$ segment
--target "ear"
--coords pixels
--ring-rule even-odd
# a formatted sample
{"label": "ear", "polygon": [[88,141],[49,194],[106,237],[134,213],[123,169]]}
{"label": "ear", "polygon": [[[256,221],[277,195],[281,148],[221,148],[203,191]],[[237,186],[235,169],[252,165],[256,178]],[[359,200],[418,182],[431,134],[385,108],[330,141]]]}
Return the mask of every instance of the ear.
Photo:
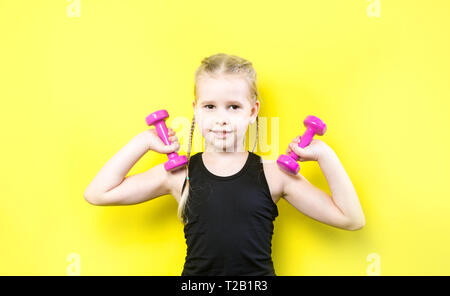
{"label": "ear", "polygon": [[251,110],[251,117],[250,121],[252,125],[255,122],[256,118],[258,115],[260,107],[260,103],[259,100],[256,100],[254,105]]}

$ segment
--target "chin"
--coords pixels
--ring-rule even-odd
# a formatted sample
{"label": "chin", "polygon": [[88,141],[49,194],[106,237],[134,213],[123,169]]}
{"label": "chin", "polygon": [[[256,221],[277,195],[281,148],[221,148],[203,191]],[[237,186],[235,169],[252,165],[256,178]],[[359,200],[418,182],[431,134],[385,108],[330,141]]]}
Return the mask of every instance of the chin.
{"label": "chin", "polygon": [[214,140],[209,142],[208,145],[210,147],[215,147],[213,148],[218,151],[235,152],[233,151],[238,149],[237,148],[236,149],[233,141],[225,141],[214,139]]}

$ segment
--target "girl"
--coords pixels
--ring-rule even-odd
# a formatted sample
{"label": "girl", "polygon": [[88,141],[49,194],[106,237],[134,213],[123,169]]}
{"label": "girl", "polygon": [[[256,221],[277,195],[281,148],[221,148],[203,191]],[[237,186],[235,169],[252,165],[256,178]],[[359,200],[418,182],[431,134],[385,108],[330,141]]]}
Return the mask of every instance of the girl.
{"label": "girl", "polygon": [[[299,161],[317,161],[325,176],[332,192],[332,196],[314,186],[300,174],[291,175],[281,170],[275,162],[262,162],[261,157],[249,151],[245,151],[245,135],[249,124],[256,122],[258,139],[258,114],[260,106],[259,95],[256,84],[256,74],[251,62],[237,56],[220,53],[203,59],[195,74],[194,97],[193,105],[194,113],[191,126],[188,150],[188,164],[185,168],[166,173],[162,163],[140,174],[124,177],[135,163],[149,150],[161,153],[179,151],[178,139],[173,130],[169,128],[171,146],[165,146],[153,128],[139,134],[107,162],[86,189],[84,196],[89,203],[96,205],[125,205],[141,203],[170,193],[178,203],[178,216],[183,222],[187,248],[187,254],[182,275],[276,275],[271,257],[271,241],[273,233],[273,222],[278,215],[277,204],[281,197],[304,214],[325,224],[348,230],[356,230],[364,227],[365,219],[357,195],[349,178],[334,151],[323,141],[315,139],[304,149],[298,147],[299,135],[290,144],[286,154],[292,150],[300,157]],[[190,156],[192,140],[196,122],[205,142],[205,151]]]}

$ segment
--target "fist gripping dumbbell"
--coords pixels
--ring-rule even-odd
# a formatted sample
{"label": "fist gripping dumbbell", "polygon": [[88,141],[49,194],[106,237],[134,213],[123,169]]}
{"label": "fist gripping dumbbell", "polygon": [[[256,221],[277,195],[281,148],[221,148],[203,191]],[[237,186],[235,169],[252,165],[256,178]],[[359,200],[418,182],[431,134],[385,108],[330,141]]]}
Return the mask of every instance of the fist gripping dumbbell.
{"label": "fist gripping dumbbell", "polygon": [[[306,117],[303,123],[306,128],[306,130],[302,136],[298,145],[301,148],[308,146],[311,142],[315,134],[322,136],[326,132],[327,128],[325,123],[317,117],[310,115]],[[297,174],[301,168],[297,162],[299,157],[293,150],[287,155],[281,154],[277,160],[277,163],[281,169],[286,170],[288,173]]]}
{"label": "fist gripping dumbbell", "polygon": [[[165,145],[170,145],[171,143],[169,139],[168,131],[167,127],[165,123],[165,119],[169,116],[167,110],[159,110],[152,113],[146,117],[146,122],[148,126],[154,125],[158,135]],[[186,165],[188,161],[186,156],[180,156],[175,151],[171,153],[167,154],[169,161],[165,162],[164,167],[166,171],[175,170],[182,167]]]}

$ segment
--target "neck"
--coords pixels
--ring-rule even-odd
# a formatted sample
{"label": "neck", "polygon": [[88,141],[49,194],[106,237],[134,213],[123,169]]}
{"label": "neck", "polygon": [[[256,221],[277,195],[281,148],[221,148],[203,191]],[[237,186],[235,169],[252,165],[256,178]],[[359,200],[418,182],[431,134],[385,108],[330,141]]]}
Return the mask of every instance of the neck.
{"label": "neck", "polygon": [[229,155],[238,153],[241,154],[244,152],[248,152],[247,151],[244,144],[232,147],[227,147],[221,148],[211,145],[207,145],[206,143],[205,147],[205,151],[203,152],[206,152],[219,155]]}
{"label": "neck", "polygon": [[222,163],[223,162],[227,164],[230,164],[230,162],[234,163],[236,161],[240,161],[241,159],[245,159],[249,156],[248,155],[249,152],[245,151],[233,152],[227,152],[207,151],[205,150],[203,153],[203,159],[207,161],[209,163],[217,163],[218,161]]}

